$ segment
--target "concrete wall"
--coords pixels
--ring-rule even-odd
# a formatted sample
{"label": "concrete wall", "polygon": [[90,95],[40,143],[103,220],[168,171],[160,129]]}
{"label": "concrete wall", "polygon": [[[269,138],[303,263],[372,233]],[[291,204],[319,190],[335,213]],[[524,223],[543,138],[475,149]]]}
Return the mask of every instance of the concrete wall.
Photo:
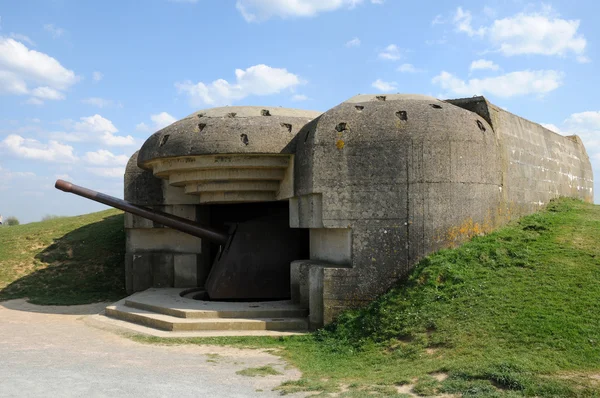
{"label": "concrete wall", "polygon": [[355,97],[324,113],[300,130],[296,155],[295,199],[290,201],[292,227],[313,228],[320,238],[343,242],[339,237],[340,228],[351,230],[350,240],[351,261],[342,267],[320,248],[311,251],[311,262],[298,262],[292,265],[292,275],[305,280],[292,282],[302,300],[319,300],[309,308],[322,308],[323,314],[310,314],[313,325],[330,322],[341,310],[365,304],[384,292],[424,256],[441,248],[455,246],[475,235],[489,232],[514,217],[534,211],[553,197],[565,195],[591,199],[591,167],[584,148],[577,139],[561,137],[535,124],[510,114],[477,99],[462,100],[461,107],[426,96],[388,95]]}
{"label": "concrete wall", "polygon": [[[177,231],[141,217],[125,213],[126,249],[125,261],[126,273],[126,288],[128,293],[144,290],[151,287],[194,287],[203,286],[210,269],[208,250],[208,244],[199,238]],[[154,177],[151,172],[137,168],[137,151],[129,161],[126,169],[124,199],[134,204],[145,206],[191,220],[201,222],[208,222],[209,218],[207,208],[195,204],[199,198],[184,193],[182,188],[168,186],[167,182]]]}

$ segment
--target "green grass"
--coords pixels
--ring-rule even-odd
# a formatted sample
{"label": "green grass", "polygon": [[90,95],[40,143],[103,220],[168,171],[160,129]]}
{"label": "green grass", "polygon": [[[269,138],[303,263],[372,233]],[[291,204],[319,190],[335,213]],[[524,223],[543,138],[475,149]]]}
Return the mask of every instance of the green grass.
{"label": "green grass", "polygon": [[115,210],[109,210],[76,217],[53,218],[42,222],[0,228],[0,301],[4,300],[28,297],[30,302],[37,304],[71,305],[103,301],[115,301],[125,296],[124,283],[124,241],[123,212]]}
{"label": "green grass", "polygon": [[261,366],[263,367],[249,368],[237,371],[236,374],[250,377],[254,377],[259,376],[261,377],[273,375],[279,375],[283,374],[270,366]]}
{"label": "green grass", "polygon": [[[267,338],[180,339],[172,341],[157,338],[137,337],[139,341],[167,344],[225,344],[243,347],[269,347],[300,369],[303,374],[301,380],[284,383],[280,388],[283,393],[299,391],[341,392],[341,396],[403,396],[396,391],[397,386],[411,384],[413,393],[427,395],[447,393],[467,397],[600,397],[600,207],[569,199],[561,199],[548,205],[547,210],[526,217],[487,236],[478,237],[458,248],[438,252],[421,261],[407,279],[363,309],[344,312],[335,323],[311,335]],[[445,374],[445,379],[433,378],[434,374]]]}

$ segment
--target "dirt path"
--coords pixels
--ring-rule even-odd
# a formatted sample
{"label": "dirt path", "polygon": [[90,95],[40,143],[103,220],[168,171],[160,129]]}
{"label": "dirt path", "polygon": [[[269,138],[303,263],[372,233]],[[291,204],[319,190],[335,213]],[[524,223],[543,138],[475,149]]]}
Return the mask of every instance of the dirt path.
{"label": "dirt path", "polygon": [[[83,316],[100,312],[107,304],[103,303],[82,306],[60,307],[31,305],[24,300],[0,301],[0,397],[139,397],[274,397],[280,395],[270,390],[285,380],[298,379],[301,375],[296,369],[285,369],[286,363],[277,357],[257,350],[242,350],[225,347],[197,346],[160,346],[141,344],[115,334],[87,326],[82,320]],[[274,376],[252,377],[237,375],[236,371],[269,365],[283,374]]]}

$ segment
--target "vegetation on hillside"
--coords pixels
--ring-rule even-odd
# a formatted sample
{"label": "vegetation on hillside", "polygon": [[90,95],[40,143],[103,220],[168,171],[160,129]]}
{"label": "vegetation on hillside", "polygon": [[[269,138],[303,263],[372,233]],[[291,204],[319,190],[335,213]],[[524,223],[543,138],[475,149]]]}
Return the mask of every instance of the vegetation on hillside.
{"label": "vegetation on hillside", "polygon": [[487,236],[478,237],[456,249],[440,251],[421,261],[408,278],[365,308],[344,313],[335,323],[311,335],[273,339],[192,339],[173,341],[154,338],[138,338],[142,340],[170,344],[192,343],[201,344],[216,343],[268,347],[275,349],[303,372],[301,380],[285,383],[281,388],[283,392],[304,391],[341,392],[340,396],[400,396],[409,391],[420,395],[453,394],[466,397],[600,397],[600,207],[568,198],[551,202],[544,211],[526,217]]}
{"label": "vegetation on hillside", "polygon": [[124,233],[122,212],[115,210],[109,210],[76,217],[50,218],[42,222],[32,223],[0,229],[0,300],[28,297],[31,303],[46,304],[67,305],[116,300],[124,296]]}

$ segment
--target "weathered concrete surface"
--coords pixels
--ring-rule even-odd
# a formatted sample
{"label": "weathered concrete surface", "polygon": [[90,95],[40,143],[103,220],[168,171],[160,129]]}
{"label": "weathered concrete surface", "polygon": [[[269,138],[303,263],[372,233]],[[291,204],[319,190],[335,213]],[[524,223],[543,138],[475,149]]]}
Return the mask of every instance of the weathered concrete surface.
{"label": "weathered concrete surface", "polygon": [[551,131],[538,124],[524,119],[491,104],[483,97],[447,101],[456,105],[477,113],[488,120],[501,139],[502,159],[503,200],[507,205],[506,211],[516,216],[533,212],[537,210],[551,199],[560,195],[578,197],[591,203],[593,199],[593,178],[591,164],[581,139],[575,135],[566,137]]}
{"label": "weathered concrete surface", "polygon": [[308,122],[318,116],[319,112],[273,107],[236,106],[232,107],[221,107],[198,111],[160,130],[147,139],[140,150],[137,164],[142,168],[151,170],[148,164],[154,160],[174,157],[219,154],[246,153],[264,154],[269,153],[277,154],[282,153],[291,154],[295,152],[293,139],[301,128]]}
{"label": "weathered concrete surface", "polygon": [[[210,269],[210,263],[208,251],[208,242],[135,215],[125,213],[126,244],[125,267],[127,293],[131,293],[153,287],[202,287]],[[167,182],[154,177],[151,172],[140,169],[137,165],[137,151],[130,159],[125,172],[124,189],[124,199],[128,202],[189,219],[193,221],[208,222],[208,208],[196,205],[199,199],[189,200],[192,195],[186,195],[183,188],[170,186]]]}
{"label": "weathered concrete surface", "polygon": [[[296,158],[295,197],[291,202],[291,226],[305,228],[351,228],[351,268],[313,266],[308,273],[311,322],[329,322],[343,309],[363,305],[385,291],[425,255],[444,247],[456,245],[475,235],[490,231],[514,217],[534,211],[553,197],[565,195],[591,199],[591,169],[584,147],[575,139],[561,137],[535,124],[495,108],[491,111],[488,103],[478,105],[479,112],[473,112],[468,104],[479,99],[464,99],[461,107],[430,97],[415,95],[361,95],[336,106],[305,126],[298,134]],[[311,260],[318,260],[319,250],[311,251]],[[321,308],[322,314],[313,313]]]}
{"label": "weathered concrete surface", "polygon": [[[97,312],[108,303],[81,306],[59,307],[42,307],[31,305],[21,299],[0,303],[0,397],[113,397],[117,396],[140,397],[275,397],[281,395],[271,390],[285,381],[298,379],[301,375],[296,369],[286,367],[286,363],[279,358],[259,350],[241,350],[224,347],[204,346],[169,346],[140,344],[115,334],[87,326],[81,318]],[[240,370],[270,365],[282,375],[263,377],[246,377],[235,374]]]}

